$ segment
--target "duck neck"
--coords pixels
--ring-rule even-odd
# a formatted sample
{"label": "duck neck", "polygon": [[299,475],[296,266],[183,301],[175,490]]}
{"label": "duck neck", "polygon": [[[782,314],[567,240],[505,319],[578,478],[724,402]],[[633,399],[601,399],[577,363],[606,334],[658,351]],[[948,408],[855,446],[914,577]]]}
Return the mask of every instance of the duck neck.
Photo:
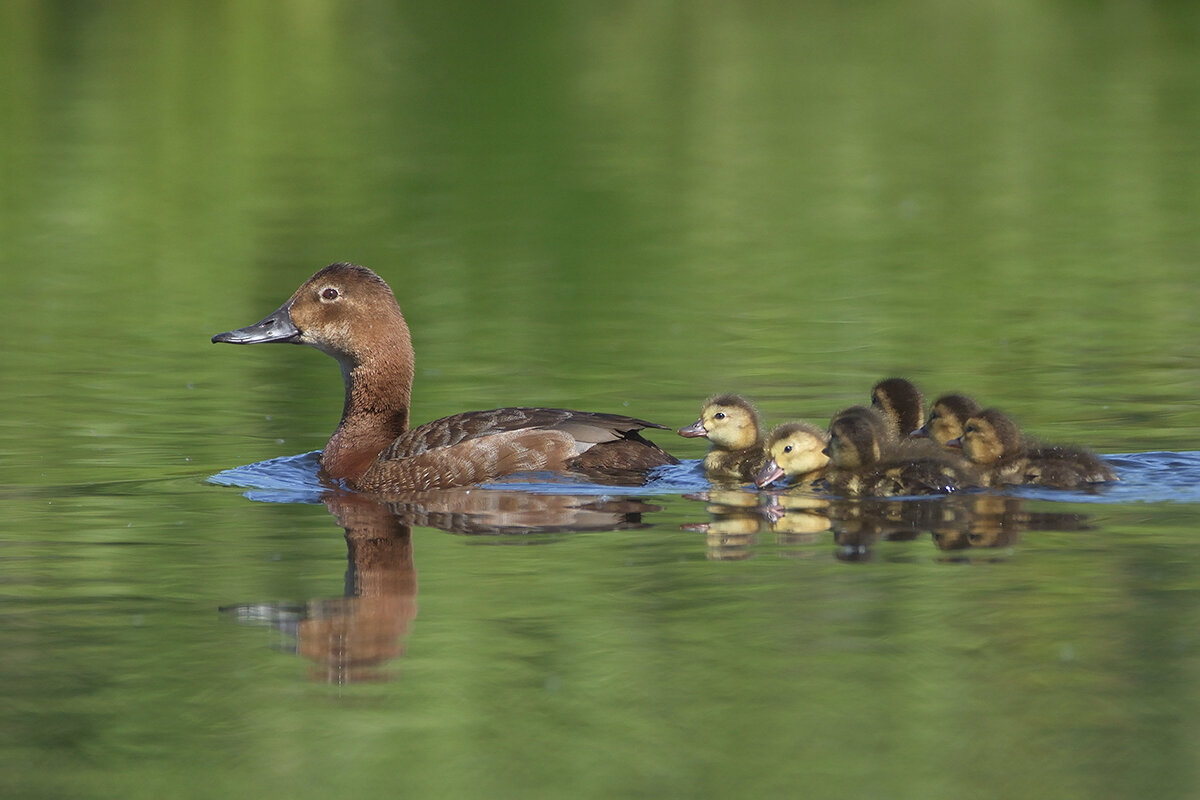
{"label": "duck neck", "polygon": [[414,373],[414,356],[407,327],[401,318],[388,341],[349,355],[336,355],[342,370],[345,387],[345,397],[342,418],[321,455],[321,466],[329,478],[346,481],[353,486],[389,444],[408,429],[411,390]]}

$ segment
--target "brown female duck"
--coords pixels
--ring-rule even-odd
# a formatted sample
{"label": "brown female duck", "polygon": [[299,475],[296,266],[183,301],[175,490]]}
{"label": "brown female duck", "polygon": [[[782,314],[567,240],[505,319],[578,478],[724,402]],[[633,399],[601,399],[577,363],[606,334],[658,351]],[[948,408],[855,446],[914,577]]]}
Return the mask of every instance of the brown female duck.
{"label": "brown female duck", "polygon": [[827,445],[827,436],[820,429],[806,422],[789,422],[777,426],[768,437],[765,444],[767,461],[755,477],[755,483],[760,489],[784,477],[791,479],[798,485],[807,484],[822,477],[829,462],[829,457],[824,451]]}
{"label": "brown female duck", "polygon": [[948,442],[961,436],[966,420],[979,413],[981,408],[972,398],[959,394],[950,394],[938,398],[931,407],[928,418],[924,425],[912,431],[910,435],[915,438],[928,438],[945,447]]}
{"label": "brown female duck", "polygon": [[967,420],[961,437],[947,442],[948,447],[961,447],[965,455],[980,471],[985,483],[991,486],[1014,485],[1033,485],[1065,489],[1078,488],[1092,484],[1118,480],[1116,473],[1099,458],[1085,449],[1072,446],[1040,444],[1028,439],[1011,419],[997,409],[985,409]]}
{"label": "brown female duck", "polygon": [[832,420],[829,433],[829,444],[826,451],[831,461],[825,477],[826,485],[833,491],[849,495],[883,497],[887,496],[947,493],[974,483],[967,467],[949,453],[904,439],[900,441],[890,436],[891,425],[874,409],[855,406],[840,412]]}
{"label": "brown female duck", "polygon": [[757,411],[749,401],[737,394],[724,394],[711,397],[703,405],[700,418],[691,424],[678,430],[678,435],[690,438],[707,437],[712,446],[703,461],[706,475],[711,479],[753,480],[766,459],[763,444],[763,435]]}
{"label": "brown female duck", "polygon": [[339,361],[346,387],[342,419],[321,454],[321,475],[359,490],[389,492],[465,486],[528,470],[570,471],[588,477],[625,483],[643,478],[646,469],[678,461],[639,434],[641,430],[665,426],[621,415],[541,408],[509,408],[461,413],[409,429],[409,410],[415,358],[408,327],[390,287],[368,268],[339,262],[312,275],[281,307],[255,325],[215,335],[211,341],[241,344],[284,342],[311,345]]}
{"label": "brown female duck", "polygon": [[873,387],[871,395],[872,406],[882,414],[894,438],[903,438],[924,425],[924,400],[922,394],[913,383],[903,378],[894,377],[880,381]]}

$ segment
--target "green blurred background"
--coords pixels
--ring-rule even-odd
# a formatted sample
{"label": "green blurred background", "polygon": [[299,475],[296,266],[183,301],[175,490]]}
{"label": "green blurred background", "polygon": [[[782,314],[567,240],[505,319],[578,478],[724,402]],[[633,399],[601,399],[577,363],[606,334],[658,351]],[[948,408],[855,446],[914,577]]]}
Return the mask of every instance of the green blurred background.
{"label": "green blurred background", "polygon": [[[930,796],[1185,797],[1197,792],[1194,504],[1085,505],[1094,533],[1045,535],[974,571],[948,568],[929,546],[896,546],[863,571],[836,562],[827,544],[737,565],[713,563],[680,524],[704,517],[703,506],[673,496],[648,530],[576,538],[544,548],[476,548],[440,532],[416,531],[422,607],[399,680],[342,690],[306,683],[301,665],[214,612],[230,603],[337,596],[346,555],[340,529],[319,506],[257,504],[204,480],[227,467],[320,448],[336,423],[343,391],[333,362],[304,348],[213,348],[210,335],[261,319],[318,267],[343,259],[371,266],[391,283],[412,327],[418,359],[414,420],[496,405],[532,404],[621,411],[679,427],[693,420],[705,395],[734,389],[757,399],[770,423],[799,416],[821,421],[889,374],[908,375],[931,395],[963,390],[1004,408],[1034,433],[1114,452],[1199,449],[1200,9],[1188,2],[323,2],[13,2],[0,5],[0,273],[5,279],[5,344],[0,366],[0,485],[8,522],[0,536],[0,663],[8,706],[0,738],[5,796],[326,796],[357,788],[429,796]],[[680,457],[699,458],[701,443],[660,436]]]}

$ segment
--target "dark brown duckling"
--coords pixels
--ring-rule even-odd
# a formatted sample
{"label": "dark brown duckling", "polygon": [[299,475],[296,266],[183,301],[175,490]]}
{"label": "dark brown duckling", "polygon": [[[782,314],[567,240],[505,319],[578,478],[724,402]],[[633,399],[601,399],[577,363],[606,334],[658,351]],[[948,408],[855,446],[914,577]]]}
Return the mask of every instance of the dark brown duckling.
{"label": "dark brown duckling", "polygon": [[987,409],[967,420],[963,434],[959,439],[948,442],[949,446],[960,446],[967,458],[981,470],[987,485],[1034,485],[1052,488],[1070,489],[1119,479],[1115,472],[1099,458],[1085,449],[1073,446],[1039,444],[1026,438],[1011,419],[997,409]]}
{"label": "dark brown duckling", "polygon": [[829,456],[824,452],[828,442],[825,433],[815,426],[805,422],[789,422],[777,426],[768,437],[764,445],[767,459],[765,464],[755,477],[756,484],[760,489],[786,476],[797,485],[805,485],[822,477],[829,462]]}
{"label": "dark brown duckling", "polygon": [[940,397],[934,402],[924,425],[912,431],[910,435],[915,438],[929,438],[944,447],[948,441],[961,437],[966,420],[979,413],[981,408],[971,397],[959,394],[951,394]]}
{"label": "dark brown duckling", "polygon": [[339,262],[316,272],[275,312],[251,326],[215,335],[211,341],[238,344],[281,342],[311,345],[337,359],[346,385],[342,420],[321,453],[321,476],[355,489],[382,493],[467,486],[518,472],[537,470],[565,471],[622,483],[644,481],[646,470],[678,461],[640,435],[642,430],[664,426],[621,415],[542,408],[507,408],[458,414],[409,429],[409,407],[415,366],[410,333],[392,290],[382,278],[365,267]]}
{"label": "dark brown duckling", "polygon": [[712,444],[703,461],[705,471],[710,480],[728,480],[751,481],[766,461],[762,431],[757,410],[748,400],[736,394],[723,394],[711,397],[703,405],[700,419],[677,431],[679,435],[690,438],[707,437]]}
{"label": "dark brown duckling", "polygon": [[831,461],[824,480],[832,491],[850,495],[877,497],[947,493],[975,484],[969,468],[949,453],[905,440],[896,440],[890,437],[890,425],[876,410],[852,406],[836,415],[831,423],[827,451]]}
{"label": "dark brown duckling", "polygon": [[913,383],[903,378],[895,377],[880,381],[871,389],[872,407],[879,411],[887,422],[894,438],[901,438],[924,426],[924,400],[922,394]]}

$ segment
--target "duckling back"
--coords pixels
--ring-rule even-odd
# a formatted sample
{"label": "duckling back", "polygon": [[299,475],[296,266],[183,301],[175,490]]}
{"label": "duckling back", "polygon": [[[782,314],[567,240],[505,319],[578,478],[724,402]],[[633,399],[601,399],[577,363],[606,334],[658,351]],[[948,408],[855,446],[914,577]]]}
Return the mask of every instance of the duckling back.
{"label": "duckling back", "polygon": [[1088,485],[1119,480],[1115,471],[1095,455],[1083,448],[1063,445],[1037,446],[1029,452],[1022,479],[1023,484],[1068,489],[1080,488]]}
{"label": "duckling back", "polygon": [[893,437],[899,438],[907,436],[924,425],[924,402],[922,394],[914,384],[906,379],[894,377],[879,382],[871,389],[872,407],[878,410],[887,422]]}

